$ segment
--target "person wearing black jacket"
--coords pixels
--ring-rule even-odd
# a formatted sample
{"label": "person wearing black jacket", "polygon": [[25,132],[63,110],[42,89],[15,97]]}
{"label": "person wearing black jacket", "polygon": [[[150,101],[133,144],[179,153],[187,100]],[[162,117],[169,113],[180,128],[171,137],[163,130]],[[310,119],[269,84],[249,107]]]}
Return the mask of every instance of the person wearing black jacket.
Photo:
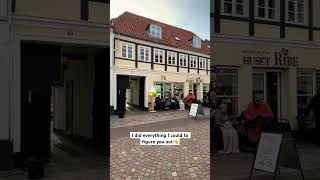
{"label": "person wearing black jacket", "polygon": [[308,115],[309,114],[311,110],[313,110],[315,118],[315,122],[316,126],[317,138],[316,138],[320,143],[320,91],[318,91],[316,95],[312,98],[308,106],[307,107],[305,114],[306,115]]}

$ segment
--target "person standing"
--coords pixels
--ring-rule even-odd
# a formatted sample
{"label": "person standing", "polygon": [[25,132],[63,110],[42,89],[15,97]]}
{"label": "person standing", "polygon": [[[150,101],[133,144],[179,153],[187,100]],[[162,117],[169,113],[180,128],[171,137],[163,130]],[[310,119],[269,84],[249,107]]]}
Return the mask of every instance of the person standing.
{"label": "person standing", "polygon": [[246,122],[243,122],[247,128],[247,133],[249,141],[255,145],[258,143],[262,130],[263,123],[267,121],[271,121],[273,118],[273,113],[271,109],[262,99],[261,95],[257,93],[253,93],[253,99],[251,103],[249,103],[243,115],[244,115],[244,121]]}
{"label": "person standing", "polygon": [[319,143],[320,141],[320,91],[318,91],[316,95],[312,98],[308,106],[307,107],[305,114],[306,115],[308,115],[310,112],[312,110],[314,114],[316,127],[317,139]]}

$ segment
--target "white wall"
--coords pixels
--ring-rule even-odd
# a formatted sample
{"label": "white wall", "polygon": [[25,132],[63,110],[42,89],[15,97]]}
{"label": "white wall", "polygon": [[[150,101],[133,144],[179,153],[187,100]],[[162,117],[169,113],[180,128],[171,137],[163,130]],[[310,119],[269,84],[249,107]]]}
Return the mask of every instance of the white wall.
{"label": "white wall", "polygon": [[64,77],[65,78],[64,87],[60,87],[55,94],[56,96],[55,108],[56,108],[54,117],[56,122],[55,127],[56,129],[65,130],[66,120],[66,98],[65,94],[66,90],[66,80],[73,80],[73,134],[76,135],[85,137],[92,138],[92,112],[93,98],[94,76],[94,64],[92,56],[89,60],[85,61],[74,61],[70,64],[65,72]]}
{"label": "white wall", "polygon": [[[5,22],[0,22],[0,140],[8,140],[9,138],[9,85],[9,71],[10,67],[9,50],[9,25]],[[1,3],[0,6],[1,8]]]}

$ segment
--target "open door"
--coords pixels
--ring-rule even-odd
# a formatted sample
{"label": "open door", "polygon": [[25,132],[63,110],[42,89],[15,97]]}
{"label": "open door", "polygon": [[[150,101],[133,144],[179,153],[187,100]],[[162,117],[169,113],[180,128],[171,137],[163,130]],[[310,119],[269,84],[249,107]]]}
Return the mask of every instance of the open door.
{"label": "open door", "polygon": [[59,45],[38,44],[32,43],[21,43],[21,153],[24,158],[35,157],[40,158],[44,160],[48,160],[50,155],[50,122],[51,86],[53,82],[60,78],[61,56],[61,46]]}

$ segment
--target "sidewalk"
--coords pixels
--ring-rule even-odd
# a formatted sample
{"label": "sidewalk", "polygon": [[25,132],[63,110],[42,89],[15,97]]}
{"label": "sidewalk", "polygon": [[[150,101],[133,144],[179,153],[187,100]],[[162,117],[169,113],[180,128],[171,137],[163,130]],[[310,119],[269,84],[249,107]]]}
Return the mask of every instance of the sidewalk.
{"label": "sidewalk", "polygon": [[[197,179],[210,179],[210,131],[210,121],[202,119],[197,120],[189,119],[183,119],[179,120],[167,120],[166,122],[162,121],[154,123],[150,123],[133,127],[127,127],[113,128],[111,132],[124,131],[121,137],[111,137],[110,147],[111,153],[111,164],[110,171],[111,179],[116,180],[124,179],[128,180],[132,179],[136,180],[149,179],[155,180],[166,179],[180,180]],[[141,146],[138,139],[129,139],[129,131],[138,131],[140,130],[145,131],[158,131],[165,132],[169,131],[182,132],[191,132],[191,139],[185,139],[181,140],[181,144],[177,146]],[[147,119],[148,115],[142,117]],[[186,111],[182,114],[186,115]],[[145,126],[142,129],[141,126]]]}
{"label": "sidewalk", "polygon": [[[216,153],[218,154],[214,154],[214,166],[213,164],[214,172],[214,180],[248,180],[249,178],[250,171],[254,157],[252,154],[245,153],[231,154],[228,155],[224,154],[220,154]],[[305,180],[320,180],[320,146],[315,145],[313,144],[297,142],[301,164],[305,178]],[[298,180],[302,179],[299,171],[294,170],[281,167],[280,166],[281,176],[276,178],[279,180]],[[269,173],[262,172],[254,169],[253,173],[252,180],[273,180],[273,175]]]}
{"label": "sidewalk", "polygon": [[[167,111],[158,111],[153,113],[147,112],[149,111],[140,112],[137,114],[125,114],[125,118],[118,118],[118,116],[114,115],[109,118],[111,118],[110,123],[110,128],[115,128],[128,126],[132,126],[142,124],[158,122],[170,120],[184,119],[189,117],[188,116],[189,111],[187,110],[183,111],[177,110],[169,110]],[[206,107],[203,107],[206,119],[209,119],[210,109]],[[203,118],[203,116],[199,114],[199,119]]]}

